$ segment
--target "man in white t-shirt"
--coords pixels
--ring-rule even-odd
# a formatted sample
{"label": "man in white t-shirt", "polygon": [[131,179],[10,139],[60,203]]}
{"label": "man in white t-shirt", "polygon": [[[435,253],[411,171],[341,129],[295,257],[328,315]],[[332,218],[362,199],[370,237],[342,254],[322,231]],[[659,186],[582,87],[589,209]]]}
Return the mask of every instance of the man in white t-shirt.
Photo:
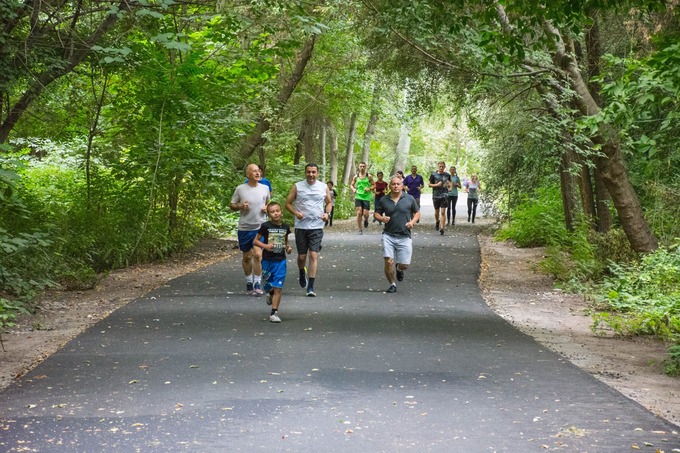
{"label": "man in white t-shirt", "polygon": [[269,188],[259,182],[262,178],[260,169],[257,164],[249,164],[246,168],[247,183],[237,186],[231,200],[230,206],[232,210],[240,212],[238,227],[238,235],[239,249],[243,252],[242,265],[246,278],[246,289],[248,295],[260,296],[264,294],[261,286],[262,270],[261,260],[262,252],[258,247],[254,246],[254,240],[261,225],[265,220],[266,208],[270,198]]}
{"label": "man in white t-shirt", "polygon": [[[306,289],[307,297],[315,297],[314,285],[318,264],[318,255],[321,249],[324,223],[328,220],[332,205],[332,200],[327,185],[317,180],[318,174],[318,166],[312,162],[305,166],[305,180],[295,183],[292,187],[286,199],[286,209],[295,216],[295,237],[298,256],[297,262],[299,270],[299,284]],[[308,267],[305,267],[308,255],[309,259]]]}

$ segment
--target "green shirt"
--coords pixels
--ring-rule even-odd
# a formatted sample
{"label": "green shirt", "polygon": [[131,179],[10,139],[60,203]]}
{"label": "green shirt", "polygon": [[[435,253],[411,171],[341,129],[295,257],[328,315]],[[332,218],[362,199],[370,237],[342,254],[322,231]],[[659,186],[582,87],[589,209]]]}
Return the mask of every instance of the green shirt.
{"label": "green shirt", "polygon": [[449,192],[449,196],[458,196],[458,186],[456,186],[460,183],[460,179],[457,175],[452,175],[451,178],[452,183],[452,187],[450,191]]}
{"label": "green shirt", "polygon": [[367,174],[365,178],[360,179],[358,175],[355,184],[356,190],[355,198],[359,200],[367,201],[371,201],[371,193],[370,191],[371,183]]}

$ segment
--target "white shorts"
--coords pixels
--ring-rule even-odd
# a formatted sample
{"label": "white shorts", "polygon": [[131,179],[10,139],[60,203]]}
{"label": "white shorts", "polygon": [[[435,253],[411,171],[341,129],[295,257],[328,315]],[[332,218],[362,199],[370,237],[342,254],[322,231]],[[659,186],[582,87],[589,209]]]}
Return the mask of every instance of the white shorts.
{"label": "white shorts", "polygon": [[382,235],[383,251],[384,258],[389,258],[394,259],[397,264],[403,264],[410,265],[412,253],[412,239],[409,237],[403,236],[393,236],[383,233]]}

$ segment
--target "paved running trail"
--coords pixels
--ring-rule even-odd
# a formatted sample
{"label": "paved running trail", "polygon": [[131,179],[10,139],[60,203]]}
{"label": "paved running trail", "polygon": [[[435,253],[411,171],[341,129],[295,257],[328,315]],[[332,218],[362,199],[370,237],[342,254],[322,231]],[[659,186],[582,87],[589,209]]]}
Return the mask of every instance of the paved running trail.
{"label": "paved running trail", "polygon": [[479,247],[471,229],[461,225],[441,236],[433,230],[431,207],[424,206],[424,219],[415,231],[413,263],[395,294],[385,294],[379,228],[372,223],[365,235],[327,231],[315,288],[319,297],[306,298],[296,279],[295,253],[290,257],[280,313],[282,324],[270,324],[264,298],[247,297],[239,259],[234,258],[182,277],[119,310],[72,341],[0,395],[0,451],[165,452],[286,451],[305,452],[569,452],[680,451],[679,428],[659,418],[510,326],[486,307],[477,285],[480,262]]}

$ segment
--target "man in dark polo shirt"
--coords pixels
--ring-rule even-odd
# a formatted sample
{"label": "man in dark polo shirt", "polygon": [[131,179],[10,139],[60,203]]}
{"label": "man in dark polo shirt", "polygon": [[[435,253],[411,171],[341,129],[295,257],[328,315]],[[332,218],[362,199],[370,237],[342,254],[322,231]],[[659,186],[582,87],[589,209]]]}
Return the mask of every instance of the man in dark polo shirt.
{"label": "man in dark polo shirt", "polygon": [[412,248],[411,230],[420,218],[420,211],[416,200],[410,195],[403,192],[403,182],[401,176],[393,176],[390,180],[390,193],[382,198],[374,212],[374,218],[385,225],[382,236],[385,275],[390,285],[385,293],[395,293],[397,289],[396,282],[403,280],[405,271],[411,263]]}

